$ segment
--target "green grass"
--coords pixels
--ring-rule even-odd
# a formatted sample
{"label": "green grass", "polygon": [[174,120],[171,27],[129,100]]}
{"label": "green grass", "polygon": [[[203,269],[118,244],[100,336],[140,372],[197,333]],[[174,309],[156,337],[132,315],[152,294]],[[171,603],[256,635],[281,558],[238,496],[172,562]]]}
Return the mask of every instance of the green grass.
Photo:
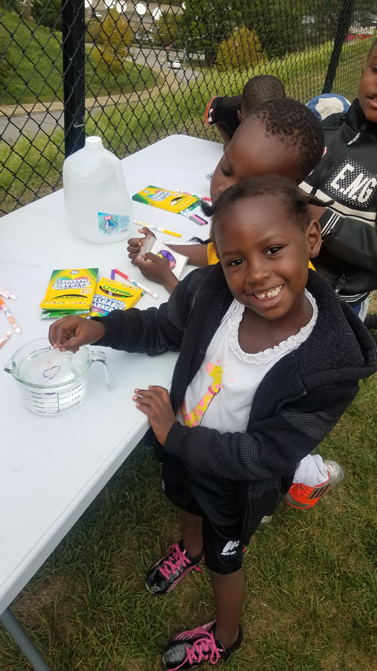
{"label": "green grass", "polygon": [[[210,139],[219,140],[218,133],[204,126],[203,116],[207,101],[216,93],[223,95],[232,95],[240,91],[247,80],[257,74],[269,73],[279,76],[285,84],[288,95],[304,101],[321,92],[331,52],[331,44],[315,49],[311,49],[301,54],[293,54],[242,73],[221,73],[213,69],[198,78],[196,82],[182,87],[175,93],[152,94],[148,100],[137,103],[123,104],[87,116],[86,134],[101,133],[105,144],[121,158],[173,133],[182,133]],[[25,204],[61,186],[61,174],[64,157],[63,150],[63,131],[56,131],[50,136],[41,131],[32,141],[23,137],[10,146],[3,142],[0,148],[0,213],[7,213],[20,204]],[[333,90],[342,93],[352,100],[356,95],[358,79],[372,40],[367,40],[351,45],[344,46]]]}
{"label": "green grass", "polygon": [[[377,461],[376,457],[377,381],[373,379],[361,384],[360,395],[320,450],[323,455],[337,460],[346,468],[347,480],[311,511],[296,511],[282,504],[271,525],[253,537],[244,564],[248,585],[244,616],[245,644],[224,668],[230,671],[377,671],[376,628],[376,556],[377,552],[376,495]],[[161,652],[168,638],[183,629],[209,620],[213,615],[213,599],[208,575],[190,575],[170,596],[156,600],[146,593],[143,579],[150,565],[178,535],[177,514],[161,493],[158,464],[139,446],[13,604],[14,611],[55,671],[159,671]],[[215,131],[203,128],[202,113],[210,95],[238,92],[250,74],[225,76],[212,71],[193,86],[181,89],[177,94],[164,94],[142,103],[122,106],[97,114],[87,120],[86,133],[99,132],[121,157],[176,131],[214,139]],[[2,204],[4,212],[13,208],[17,198],[27,202],[61,185],[63,132],[55,131],[50,137],[40,133],[33,141],[21,139],[9,149],[4,142],[0,148]],[[305,100],[321,90],[330,52],[311,51],[296,64],[292,56],[271,64],[268,71],[282,77],[290,94]],[[356,92],[357,82],[369,45],[365,42],[344,48],[334,89],[352,98]],[[31,671],[22,654],[4,631],[0,631],[0,671]]]}
{"label": "green grass", "polygon": [[[377,542],[376,507],[377,458],[376,454],[377,382],[375,378],[362,383],[360,394],[333,432],[320,447],[321,454],[340,462],[346,470],[346,480],[310,511],[299,511],[282,504],[268,527],[255,533],[243,562],[247,581],[247,595],[243,619],[245,643],[223,668],[232,671],[376,671],[377,580],[376,571]],[[158,671],[162,669],[161,652],[169,637],[184,629],[211,620],[215,611],[208,573],[190,575],[166,598],[154,598],[145,591],[144,581],[147,570],[179,533],[176,511],[163,496],[160,483],[160,469],[150,453],[139,446],[12,605],[13,610],[55,671]],[[0,631],[0,670],[5,671],[32,671],[23,656],[4,631]],[[211,671],[212,665],[203,665],[203,671]]]}
{"label": "green grass", "polygon": [[[209,84],[212,79],[212,86],[219,95],[238,95],[247,81],[254,76],[261,74],[270,74],[279,77],[285,86],[287,95],[305,103],[312,97],[321,93],[324,83],[334,43],[329,42],[318,47],[308,49],[300,53],[292,53],[280,59],[275,59],[243,71],[233,71],[221,72],[212,68],[205,81]],[[358,81],[369,50],[374,38],[343,46],[334,84],[333,91],[341,94],[352,100],[356,95]]]}
{"label": "green grass", "polygon": [[[2,14],[0,28],[4,53],[14,72],[9,82],[0,80],[0,104],[44,102],[63,100],[61,33],[55,31],[51,33],[49,29],[42,26],[36,27],[35,23],[23,21],[14,13],[7,11]],[[128,61],[124,61],[124,71],[114,80],[103,65],[99,67],[90,53],[93,48],[87,47],[88,59],[85,72],[86,98],[121,92],[126,93],[153,87],[159,77],[151,69]]]}

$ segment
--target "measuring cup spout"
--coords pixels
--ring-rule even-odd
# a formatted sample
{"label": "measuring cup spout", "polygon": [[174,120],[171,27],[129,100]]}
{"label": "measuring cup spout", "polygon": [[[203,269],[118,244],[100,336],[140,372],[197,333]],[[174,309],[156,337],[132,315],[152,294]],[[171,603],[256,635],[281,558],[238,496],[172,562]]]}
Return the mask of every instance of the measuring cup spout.
{"label": "measuring cup spout", "polygon": [[14,362],[13,358],[11,358],[4,367],[4,371],[11,374],[13,377],[14,375]]}
{"label": "measuring cup spout", "polygon": [[109,389],[113,388],[114,386],[113,378],[111,370],[108,364],[107,358],[104,352],[100,351],[93,351],[88,348],[90,353],[91,363],[96,362],[100,362],[104,364],[105,376],[106,384]]}

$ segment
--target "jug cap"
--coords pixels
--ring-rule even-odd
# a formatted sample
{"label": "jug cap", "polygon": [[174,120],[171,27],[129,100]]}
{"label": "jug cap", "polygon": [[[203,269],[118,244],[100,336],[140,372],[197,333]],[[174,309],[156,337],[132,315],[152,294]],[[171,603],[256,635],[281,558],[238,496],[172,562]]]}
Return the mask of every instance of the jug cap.
{"label": "jug cap", "polygon": [[102,140],[100,137],[94,136],[90,136],[86,138],[85,143],[85,148],[90,150],[93,151],[100,150],[102,147]]}

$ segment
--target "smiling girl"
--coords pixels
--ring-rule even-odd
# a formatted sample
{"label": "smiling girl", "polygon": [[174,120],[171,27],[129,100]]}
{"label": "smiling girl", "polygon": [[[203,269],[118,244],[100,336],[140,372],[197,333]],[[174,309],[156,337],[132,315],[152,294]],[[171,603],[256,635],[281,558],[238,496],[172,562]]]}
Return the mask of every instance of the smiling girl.
{"label": "smiling girl", "polygon": [[278,176],[264,176],[237,184],[224,192],[217,201],[211,236],[221,263],[195,270],[178,285],[169,301],[158,309],[115,311],[102,319],[86,320],[71,316],[57,322],[49,329],[52,346],[75,352],[82,344],[93,344],[157,355],[167,350],[181,350],[174,372],[171,393],[159,386],[135,390],[134,400],[140,411],[146,414],[163,451],[163,477],[166,496],[179,508],[182,535],[148,573],[147,588],[156,595],[167,594],[204,558],[212,581],[216,611],[215,620],[177,635],[166,646],[163,658],[167,670],[190,669],[210,660],[213,665],[228,658],[242,643],[241,617],[246,588],[242,568],[244,550],[264,516],[271,516],[290,484],[298,462],[311,452],[331,430],[358,392],[358,380],[377,371],[377,350],[375,341],[349,306],[343,304],[319,274],[308,270],[308,262],[318,254],[322,240],[319,223],[311,218],[309,205],[314,199],[301,193],[294,184]]}

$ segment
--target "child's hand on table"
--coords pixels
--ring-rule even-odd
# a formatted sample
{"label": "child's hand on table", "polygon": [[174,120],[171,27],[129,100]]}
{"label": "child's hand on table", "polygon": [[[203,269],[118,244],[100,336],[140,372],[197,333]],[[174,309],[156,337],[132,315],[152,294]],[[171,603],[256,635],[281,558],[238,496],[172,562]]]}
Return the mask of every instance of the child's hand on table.
{"label": "child's hand on table", "polygon": [[178,281],[168,264],[165,260],[155,254],[149,253],[145,254],[132,260],[132,264],[138,267],[143,276],[152,281],[162,284],[169,293],[173,293],[172,292],[178,282]]}
{"label": "child's hand on table", "polygon": [[71,315],[54,322],[50,327],[49,332],[49,340],[54,349],[58,348],[63,352],[67,351],[75,353],[79,350],[80,346],[93,344],[102,338],[105,333],[105,327],[102,322],[94,320],[89,320],[76,316]]}
{"label": "child's hand on table", "polygon": [[156,237],[151,230],[146,227],[144,227],[138,230],[139,233],[143,233],[145,237],[139,238],[132,238],[128,240],[128,244],[127,251],[129,252],[128,256],[133,262],[139,253],[141,248],[144,243],[147,236]]}
{"label": "child's hand on table", "polygon": [[176,421],[176,417],[172,408],[168,391],[164,387],[150,385],[147,390],[135,389],[135,395],[133,399],[136,403],[137,408],[147,415],[152,428],[159,442],[164,445],[168,434],[171,428]]}

